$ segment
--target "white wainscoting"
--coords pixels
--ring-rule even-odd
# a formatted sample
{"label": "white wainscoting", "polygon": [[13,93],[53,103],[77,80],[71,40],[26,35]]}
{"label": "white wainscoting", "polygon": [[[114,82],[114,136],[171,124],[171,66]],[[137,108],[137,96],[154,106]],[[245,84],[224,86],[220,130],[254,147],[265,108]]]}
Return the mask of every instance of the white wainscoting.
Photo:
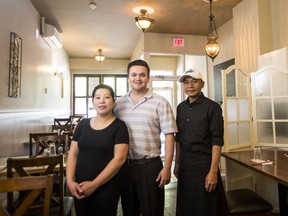
{"label": "white wainscoting", "polygon": [[29,147],[28,145],[24,145],[24,142],[29,142],[29,133],[34,132],[51,132],[51,126],[55,117],[66,117],[70,115],[70,110],[65,111],[61,110],[46,110],[44,111],[30,111],[4,112],[0,112],[0,157],[19,156],[24,155],[28,155]]}

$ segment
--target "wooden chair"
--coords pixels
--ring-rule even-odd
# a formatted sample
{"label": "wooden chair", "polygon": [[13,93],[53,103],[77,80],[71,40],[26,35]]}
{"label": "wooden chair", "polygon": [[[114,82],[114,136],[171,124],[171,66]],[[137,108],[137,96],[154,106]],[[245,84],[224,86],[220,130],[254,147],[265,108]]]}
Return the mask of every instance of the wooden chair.
{"label": "wooden chair", "polygon": [[80,115],[74,114],[76,115],[70,115],[69,117],[72,124],[74,124],[80,122],[84,117],[84,115],[82,114],[78,114]]}
{"label": "wooden chair", "polygon": [[226,216],[267,216],[271,215],[271,211],[273,208],[272,204],[271,204],[255,192],[249,189],[244,188],[240,189],[236,189],[225,191],[224,186],[222,180],[220,185],[222,192],[223,212],[224,210],[223,215]]}
{"label": "wooden chair", "polygon": [[52,132],[57,132],[59,135],[64,133],[65,132],[71,132],[73,131],[73,127],[75,127],[71,124],[66,124],[68,125],[52,125]]}
{"label": "wooden chair", "polygon": [[[49,175],[54,174],[54,182],[55,180],[55,174],[56,176],[59,183],[53,194],[52,201],[51,206],[52,204],[51,215],[71,215],[72,208],[74,203],[73,197],[64,196],[64,177],[63,158],[63,154],[54,156],[46,157],[41,157],[19,158],[7,158],[7,178],[11,178],[16,175],[20,176],[43,175]],[[14,197],[12,193],[7,193],[7,203],[8,209],[12,209]]]}
{"label": "wooden chair", "polygon": [[44,205],[42,211],[44,216],[50,216],[50,209],[51,199],[53,184],[53,179],[51,175],[47,175],[48,176],[25,177],[10,178],[4,179],[0,179],[0,193],[7,192],[12,193],[21,191],[25,191],[25,195],[22,200],[20,200],[15,207],[8,212],[6,208],[0,205],[0,215],[10,215],[21,216],[25,214],[30,208],[33,204],[41,192],[45,191]]}
{"label": "wooden chair", "polygon": [[73,115],[70,115],[69,117],[71,120],[72,127],[72,131],[74,131],[75,126],[84,118],[85,118],[86,115],[82,114],[77,114]]}
{"label": "wooden chair", "polygon": [[38,136],[36,141],[35,148],[35,154],[32,156],[37,156],[42,154],[44,151],[44,149],[49,148],[50,143],[54,143],[56,148],[56,154],[63,153],[67,153],[69,146],[69,135],[67,134],[59,135],[55,134],[53,135]]}
{"label": "wooden chair", "polygon": [[74,132],[72,131],[65,131],[64,130],[63,135],[67,135],[68,137],[68,147],[67,150],[68,148],[67,152],[70,148],[70,147],[73,137]]}
{"label": "wooden chair", "polygon": [[62,125],[66,125],[71,124],[71,120],[70,117],[68,118],[54,118],[54,125],[58,125],[61,126]]}
{"label": "wooden chair", "polygon": [[33,152],[33,148],[34,150],[33,146],[35,146],[34,144],[36,143],[38,136],[56,135],[59,133],[56,132],[45,132],[41,133],[30,133],[29,136],[29,156],[32,156]]}

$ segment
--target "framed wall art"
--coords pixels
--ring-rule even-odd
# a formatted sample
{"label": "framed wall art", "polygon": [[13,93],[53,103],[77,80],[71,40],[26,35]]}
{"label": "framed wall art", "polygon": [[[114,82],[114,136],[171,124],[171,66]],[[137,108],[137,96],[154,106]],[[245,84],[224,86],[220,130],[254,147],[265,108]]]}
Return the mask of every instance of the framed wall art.
{"label": "framed wall art", "polygon": [[11,32],[10,35],[10,49],[9,68],[9,85],[8,96],[10,97],[17,98],[21,96],[21,79],[22,59],[22,39],[20,36],[13,32]]}

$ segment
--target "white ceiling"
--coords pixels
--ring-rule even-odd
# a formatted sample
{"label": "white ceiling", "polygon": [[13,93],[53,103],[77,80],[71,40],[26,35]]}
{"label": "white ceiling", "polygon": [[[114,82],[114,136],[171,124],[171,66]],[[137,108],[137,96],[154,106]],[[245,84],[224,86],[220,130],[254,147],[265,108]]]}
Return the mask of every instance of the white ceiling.
{"label": "white ceiling", "polygon": [[[70,58],[93,58],[99,48],[102,48],[106,58],[113,59],[130,59],[133,51],[142,33],[140,29],[136,27],[134,20],[137,15],[132,10],[134,7],[143,5],[152,7],[155,11],[149,16],[156,20],[155,24],[147,30],[147,32],[162,33],[178,34],[201,35],[205,36],[208,32],[209,3],[202,0],[110,0],[92,0],[97,4],[97,9],[93,10],[89,8],[90,0],[30,0],[41,16],[45,17],[46,23],[54,25],[61,34],[64,48]],[[212,7],[215,18],[217,28],[224,24],[232,18],[232,8],[243,0],[218,0],[214,2]]]}

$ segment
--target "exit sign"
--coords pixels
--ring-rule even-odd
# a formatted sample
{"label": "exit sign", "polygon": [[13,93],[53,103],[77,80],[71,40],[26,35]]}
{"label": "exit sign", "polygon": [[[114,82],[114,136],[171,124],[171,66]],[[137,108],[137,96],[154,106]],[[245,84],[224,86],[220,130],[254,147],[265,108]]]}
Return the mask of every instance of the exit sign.
{"label": "exit sign", "polygon": [[173,38],[173,46],[176,47],[184,47],[185,43],[184,39],[180,38]]}

